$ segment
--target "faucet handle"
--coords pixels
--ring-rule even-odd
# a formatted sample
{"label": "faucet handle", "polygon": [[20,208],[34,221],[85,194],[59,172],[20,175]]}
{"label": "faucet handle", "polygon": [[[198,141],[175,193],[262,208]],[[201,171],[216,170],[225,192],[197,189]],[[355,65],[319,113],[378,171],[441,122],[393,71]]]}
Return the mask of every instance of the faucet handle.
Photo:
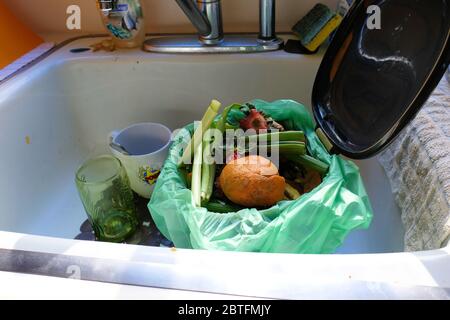
{"label": "faucet handle", "polygon": [[260,28],[259,39],[265,41],[272,41],[276,39],[275,25],[276,19],[276,7],[275,0],[260,0]]}

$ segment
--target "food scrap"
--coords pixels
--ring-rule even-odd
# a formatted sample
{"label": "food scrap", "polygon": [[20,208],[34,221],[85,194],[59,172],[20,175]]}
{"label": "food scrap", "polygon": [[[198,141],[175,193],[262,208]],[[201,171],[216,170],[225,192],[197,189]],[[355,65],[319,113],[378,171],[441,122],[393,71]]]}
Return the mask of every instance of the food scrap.
{"label": "food scrap", "polygon": [[226,197],[234,203],[247,207],[266,207],[274,205],[283,199],[286,184],[285,179],[278,174],[278,169],[272,162],[265,158],[260,156],[249,156],[229,162],[222,171],[220,178],[220,186]]}
{"label": "food scrap", "polygon": [[94,44],[89,47],[91,47],[93,52],[96,52],[101,50],[109,52],[112,52],[116,50],[116,47],[112,39],[108,39]]}
{"label": "food scrap", "polygon": [[280,131],[284,131],[284,127],[280,124],[275,121],[271,118],[266,116],[263,112],[259,111],[251,104],[247,104],[241,108],[246,117],[240,121],[240,127],[245,130],[254,129],[258,134],[262,130],[266,130],[272,128],[276,129]]}
{"label": "food scrap", "polygon": [[[191,136],[191,140],[180,158],[179,168],[185,178],[187,187],[191,189],[193,204],[197,207],[203,207],[212,212],[221,213],[235,212],[245,208],[268,208],[282,201],[295,201],[321,184],[323,178],[328,171],[328,165],[308,153],[308,141],[305,133],[301,131],[292,131],[286,130],[284,123],[279,123],[251,104],[240,105],[234,104],[228,107],[219,115],[221,104],[214,99],[204,115],[200,125]],[[234,139],[230,145],[224,135],[223,141],[216,141],[204,133],[209,129],[217,129],[223,134],[227,129],[235,133]],[[214,150],[213,144],[218,142],[224,152],[223,163],[216,161],[212,163],[205,163],[203,159],[205,155],[212,155]],[[279,156],[279,164],[272,163],[270,156],[255,155],[255,151],[259,151],[261,147],[270,153],[277,152]],[[240,136],[236,133],[240,130],[250,130],[248,135]],[[229,121],[229,115],[233,114],[238,116]]]}

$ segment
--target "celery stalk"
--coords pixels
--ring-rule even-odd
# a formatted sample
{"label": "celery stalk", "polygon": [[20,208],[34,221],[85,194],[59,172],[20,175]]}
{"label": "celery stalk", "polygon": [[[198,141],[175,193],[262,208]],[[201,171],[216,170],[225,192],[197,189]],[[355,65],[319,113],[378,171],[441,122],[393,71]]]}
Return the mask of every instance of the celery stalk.
{"label": "celery stalk", "polygon": [[293,155],[295,156],[306,155],[306,151],[307,152],[305,143],[301,142],[297,142],[288,141],[284,142],[280,142],[279,144],[275,144],[248,146],[246,149],[247,152],[251,152],[258,148],[266,148],[272,152],[279,152],[280,154],[287,155]]}
{"label": "celery stalk", "polygon": [[[268,133],[262,134],[258,134],[258,140],[261,141],[263,140],[269,142],[274,138],[278,138],[278,141],[282,142],[283,141],[293,141],[302,142],[306,143],[306,138],[304,132],[300,131],[285,131],[283,132]],[[250,137],[254,137],[256,135],[250,135],[244,137],[247,143],[250,139]]]}
{"label": "celery stalk", "polygon": [[203,117],[201,121],[201,125],[196,129],[192,137],[188,146],[184,151],[179,163],[179,166],[186,164],[191,163],[192,156],[197,148],[202,142],[203,137],[203,133],[210,127],[218,113],[221,107],[221,103],[216,100],[212,100]]}
{"label": "celery stalk", "polygon": [[[209,164],[203,163],[202,167],[201,188],[201,201],[203,205],[206,205],[209,201],[213,193],[213,189],[215,180],[216,166],[215,164]],[[220,118],[213,126],[214,126],[223,133],[225,132],[227,125],[227,119],[228,115],[231,110],[237,108],[242,107],[236,103],[225,108]],[[212,143],[211,139],[210,141],[204,140],[203,142],[205,146],[204,152],[211,154]],[[207,127],[205,131],[209,128]],[[205,139],[205,136],[202,138]]]}
{"label": "celery stalk", "polygon": [[329,166],[329,165],[308,155],[301,155],[297,156],[293,155],[287,155],[288,159],[310,169],[315,170],[321,174],[323,176],[328,172]]}
{"label": "celery stalk", "polygon": [[[211,197],[213,192],[213,188],[215,177],[215,170],[216,168],[215,163],[208,164],[203,160],[202,166],[201,189],[201,203],[207,203]],[[211,145],[210,141],[204,142],[205,145],[204,150],[204,154],[210,153]]]}
{"label": "celery stalk", "polygon": [[193,200],[195,206],[200,207],[201,205],[201,187],[202,163],[203,147],[201,143],[197,146],[197,147],[194,153],[194,161],[192,169],[192,186],[191,188]]}
{"label": "celery stalk", "polygon": [[301,194],[293,187],[288,183],[286,183],[285,190],[285,194],[287,194],[290,199],[295,200],[299,198],[300,198]]}
{"label": "celery stalk", "polygon": [[303,143],[290,143],[284,144],[282,143],[274,147],[279,149],[280,154],[286,155],[284,154],[302,155],[306,155],[306,145]]}
{"label": "celery stalk", "polygon": [[[213,192],[213,188],[215,179],[215,173],[216,167],[214,162],[208,163],[203,159],[202,170],[201,193],[201,198],[202,204],[208,203],[211,196]],[[212,156],[213,139],[206,132],[203,137],[203,143],[204,147],[203,152],[203,158],[207,155]]]}
{"label": "celery stalk", "polygon": [[232,104],[224,109],[220,118],[216,124],[217,129],[218,129],[223,133],[225,132],[227,125],[227,119],[230,111],[234,109],[240,109],[242,106],[239,104]]}
{"label": "celery stalk", "polygon": [[242,209],[242,208],[236,205],[219,200],[217,200],[213,199],[213,200],[206,204],[205,203],[205,208],[207,208],[209,212],[224,213],[236,212]]}
{"label": "celery stalk", "polygon": [[216,166],[215,164],[211,164],[213,165],[209,165],[209,179],[206,190],[206,194],[205,201],[208,203],[213,193],[213,189],[215,180],[215,176]]}
{"label": "celery stalk", "polygon": [[210,172],[210,165],[209,165],[204,162],[203,162],[201,166],[201,202],[203,203],[206,201],[208,185],[210,178],[209,180]]}

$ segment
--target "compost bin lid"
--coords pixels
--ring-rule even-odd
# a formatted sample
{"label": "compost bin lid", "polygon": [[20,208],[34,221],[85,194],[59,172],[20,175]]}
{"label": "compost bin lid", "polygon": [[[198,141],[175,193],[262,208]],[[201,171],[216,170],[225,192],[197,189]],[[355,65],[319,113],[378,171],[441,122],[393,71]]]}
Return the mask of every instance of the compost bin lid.
{"label": "compost bin lid", "polygon": [[[450,0],[357,0],[338,29],[324,57],[316,77],[312,97],[313,111],[320,133],[334,152],[356,159],[361,159],[371,157],[386,147],[415,116],[439,82],[448,66],[450,58],[449,32],[450,26]],[[377,22],[379,16],[381,29],[373,29]],[[376,16],[378,8],[371,5],[378,6],[380,15]]]}

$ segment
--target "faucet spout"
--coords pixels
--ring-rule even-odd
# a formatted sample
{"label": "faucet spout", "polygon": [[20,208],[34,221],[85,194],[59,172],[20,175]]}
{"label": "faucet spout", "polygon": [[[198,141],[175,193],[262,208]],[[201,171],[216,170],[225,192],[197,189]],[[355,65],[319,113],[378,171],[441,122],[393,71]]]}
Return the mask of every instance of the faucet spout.
{"label": "faucet spout", "polygon": [[201,37],[206,37],[210,35],[212,30],[211,25],[207,17],[203,15],[203,14],[197,5],[194,0],[176,0],[176,1],[180,7],[184,12],[194,26],[198,31]]}

